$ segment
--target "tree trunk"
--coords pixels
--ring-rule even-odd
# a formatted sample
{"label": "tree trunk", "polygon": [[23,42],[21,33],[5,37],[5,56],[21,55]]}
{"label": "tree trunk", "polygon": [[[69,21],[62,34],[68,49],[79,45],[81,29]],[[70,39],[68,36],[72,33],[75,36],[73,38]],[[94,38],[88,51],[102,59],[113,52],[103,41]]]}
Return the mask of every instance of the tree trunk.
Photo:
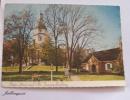
{"label": "tree trunk", "polygon": [[21,75],[22,71],[22,56],[20,52],[19,54],[19,72]]}
{"label": "tree trunk", "polygon": [[22,71],[22,67],[23,55],[24,54],[22,46],[21,48],[19,44],[19,72],[21,75]]}
{"label": "tree trunk", "polygon": [[28,62],[27,58],[25,58],[25,62],[26,66],[28,66]]}
{"label": "tree trunk", "polygon": [[58,61],[57,56],[58,58],[57,53],[58,55],[57,50],[57,46],[56,49],[56,54],[55,55],[56,59],[55,57],[56,67],[56,72],[58,72],[58,66],[57,61],[58,63],[57,59]]}
{"label": "tree trunk", "polygon": [[72,57],[73,59],[72,55],[73,51],[71,49],[70,53],[69,64],[70,73],[71,71],[72,73]]}
{"label": "tree trunk", "polygon": [[21,75],[22,71],[22,61],[20,59],[19,66],[19,72]]}

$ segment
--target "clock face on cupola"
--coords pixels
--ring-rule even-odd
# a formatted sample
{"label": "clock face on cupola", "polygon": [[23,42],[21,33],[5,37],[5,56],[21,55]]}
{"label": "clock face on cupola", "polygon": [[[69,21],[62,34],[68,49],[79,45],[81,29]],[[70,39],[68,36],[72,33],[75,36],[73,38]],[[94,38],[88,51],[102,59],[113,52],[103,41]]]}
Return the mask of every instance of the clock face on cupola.
{"label": "clock face on cupola", "polygon": [[33,41],[36,42],[34,43],[39,45],[44,42],[45,35],[48,34],[47,29],[44,23],[44,20],[43,15],[44,14],[40,13],[40,16],[38,20],[35,28],[33,32]]}

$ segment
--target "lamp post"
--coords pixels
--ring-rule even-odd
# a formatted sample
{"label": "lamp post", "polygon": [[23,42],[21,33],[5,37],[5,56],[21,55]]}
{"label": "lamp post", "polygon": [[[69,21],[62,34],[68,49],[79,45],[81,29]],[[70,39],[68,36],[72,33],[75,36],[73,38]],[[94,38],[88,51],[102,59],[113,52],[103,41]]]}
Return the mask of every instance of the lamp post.
{"label": "lamp post", "polygon": [[11,66],[14,66],[14,56],[12,55],[10,56],[11,62]]}

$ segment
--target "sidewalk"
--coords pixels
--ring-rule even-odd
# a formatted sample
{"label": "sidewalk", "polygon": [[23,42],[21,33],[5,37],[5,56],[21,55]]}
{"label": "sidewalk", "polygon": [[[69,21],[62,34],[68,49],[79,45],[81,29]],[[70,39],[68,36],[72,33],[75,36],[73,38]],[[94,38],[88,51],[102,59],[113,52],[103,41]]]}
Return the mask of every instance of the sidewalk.
{"label": "sidewalk", "polygon": [[72,81],[80,81],[80,78],[76,75],[72,75],[71,78]]}

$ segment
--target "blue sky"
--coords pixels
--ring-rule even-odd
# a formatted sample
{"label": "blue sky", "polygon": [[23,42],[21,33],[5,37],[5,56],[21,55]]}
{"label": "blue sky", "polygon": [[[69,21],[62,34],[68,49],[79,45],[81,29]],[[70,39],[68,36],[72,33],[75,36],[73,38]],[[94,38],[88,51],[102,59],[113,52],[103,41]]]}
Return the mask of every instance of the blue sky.
{"label": "blue sky", "polygon": [[[102,31],[102,33],[101,33],[103,38],[98,40],[100,45],[97,47],[95,47],[96,50],[100,50],[105,49],[113,48],[117,46],[118,41],[121,36],[121,32],[120,15],[120,10],[119,6],[100,6],[100,5],[98,6],[94,5],[90,6],[86,5],[88,6],[81,6],[84,8],[84,12],[93,16],[96,18],[98,25],[100,25],[99,29],[100,27]],[[43,4],[37,5],[39,4],[35,5],[19,4],[15,5],[17,4],[12,4],[10,5],[6,5],[5,14],[5,16],[7,16],[15,12],[21,11],[22,9],[31,8],[33,12],[36,16],[36,17],[40,15],[39,14],[40,12],[44,12],[44,10],[49,6],[47,5],[41,5]]]}

